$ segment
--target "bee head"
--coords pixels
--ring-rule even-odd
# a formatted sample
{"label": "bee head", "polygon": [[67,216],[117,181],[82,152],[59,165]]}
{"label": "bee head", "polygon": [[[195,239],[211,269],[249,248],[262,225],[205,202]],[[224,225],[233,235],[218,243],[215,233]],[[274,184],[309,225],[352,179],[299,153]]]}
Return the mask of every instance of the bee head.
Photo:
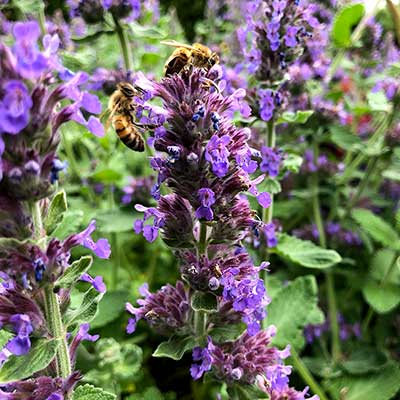
{"label": "bee head", "polygon": [[214,67],[214,65],[219,63],[219,57],[214,51],[209,58],[208,62],[212,68],[213,65]]}
{"label": "bee head", "polygon": [[122,82],[118,84],[117,87],[126,97],[134,97],[137,93],[137,92],[134,87],[130,83],[126,82]]}

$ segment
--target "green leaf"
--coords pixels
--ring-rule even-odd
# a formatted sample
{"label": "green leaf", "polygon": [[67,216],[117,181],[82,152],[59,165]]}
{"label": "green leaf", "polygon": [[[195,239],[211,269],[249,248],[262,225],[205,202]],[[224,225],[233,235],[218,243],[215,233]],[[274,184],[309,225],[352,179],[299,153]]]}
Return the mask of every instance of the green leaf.
{"label": "green leaf", "polygon": [[0,349],[2,349],[6,344],[14,335],[9,332],[5,330],[1,329],[0,332]]}
{"label": "green leaf", "polygon": [[113,394],[108,392],[103,391],[101,388],[97,388],[91,385],[87,384],[81,386],[79,386],[75,389],[73,395],[73,399],[71,400],[115,400],[117,396]]}
{"label": "green leaf", "polygon": [[188,351],[192,349],[196,346],[196,342],[195,338],[191,336],[183,337],[172,336],[168,341],[160,343],[156,350],[154,351],[153,356],[156,357],[167,357],[172,359],[176,361],[181,359],[186,351]]}
{"label": "green leaf", "polygon": [[197,311],[201,311],[207,313],[212,313],[217,311],[218,309],[218,305],[216,296],[211,293],[206,292],[202,292],[196,291],[193,295],[191,299],[191,306],[193,310]]}
{"label": "green leaf", "polygon": [[[400,264],[398,260],[397,263],[393,268],[393,262],[396,262],[397,254],[394,250],[386,249],[382,249],[377,252],[374,255],[371,262],[369,275],[373,279],[380,282],[384,279],[388,283],[396,285],[400,285]],[[388,270],[391,269],[391,271]]]}
{"label": "green leaf", "polygon": [[135,212],[125,212],[116,210],[118,211],[108,211],[96,214],[96,218],[97,224],[99,231],[107,233],[112,233],[125,232],[132,231],[134,219],[138,217],[139,213]]}
{"label": "green leaf", "polygon": [[333,22],[332,33],[332,37],[333,41],[337,47],[342,48],[346,48],[352,45],[351,40],[352,29],[359,23],[365,12],[365,8],[363,4],[358,3],[356,4],[350,4],[346,6],[339,10],[335,17]]}
{"label": "green leaf", "polygon": [[371,111],[382,111],[386,112],[390,111],[391,106],[390,105],[384,92],[383,91],[379,91],[377,92],[369,92],[367,95],[367,100],[370,107]]}
{"label": "green leaf", "polygon": [[400,182],[400,171],[397,169],[392,168],[385,170],[382,172],[382,176],[387,179],[392,180],[398,182]]}
{"label": "green leaf", "polygon": [[376,373],[358,376],[347,375],[324,382],[324,386],[328,389],[333,399],[337,399],[341,398],[340,392],[346,392],[345,399],[348,400],[388,400],[393,398],[400,388],[400,369],[398,364],[391,362],[387,366]]}
{"label": "green leaf", "polygon": [[303,162],[303,158],[300,156],[296,154],[292,153],[288,153],[286,157],[284,159],[282,163],[282,168],[289,171],[293,173],[298,173],[299,170]]}
{"label": "green leaf", "polygon": [[115,182],[119,181],[122,177],[121,173],[115,170],[111,169],[104,169],[96,172],[91,175],[91,177],[94,181],[99,182],[106,184],[115,184]]}
{"label": "green leaf", "polygon": [[66,194],[64,189],[56,194],[53,198],[51,202],[46,216],[44,220],[44,226],[47,234],[49,235],[54,232],[55,229],[59,226],[63,219],[64,215],[68,208]]}
{"label": "green leaf", "polygon": [[93,286],[84,294],[81,304],[74,310],[69,310],[65,317],[66,325],[70,326],[70,325],[82,323],[86,322],[90,322],[96,315],[98,310],[98,305],[103,296],[103,293],[99,293]]}
{"label": "green leaf", "polygon": [[275,251],[281,256],[288,259],[293,262],[304,267],[320,269],[328,268],[340,262],[341,258],[337,251],[325,249],[316,245],[310,241],[306,241],[286,234],[280,234],[278,237],[278,244]]}
{"label": "green leaf", "polygon": [[62,239],[66,238],[69,235],[77,232],[82,222],[84,214],[82,210],[68,210],[64,215],[64,217],[62,221],[55,230],[52,235],[53,236]]}
{"label": "green leaf", "polygon": [[380,350],[369,347],[364,347],[354,351],[347,360],[342,362],[341,365],[347,372],[353,375],[362,375],[367,373],[376,372],[383,368],[388,364],[389,360],[386,354]]}
{"label": "green leaf", "polygon": [[127,301],[129,294],[127,291],[114,291],[110,292],[106,292],[102,300],[99,305],[99,311],[98,313],[91,323],[91,328],[98,328],[104,326],[118,318],[124,310],[126,301]]}
{"label": "green leaf", "polygon": [[271,399],[267,392],[261,390],[256,384],[251,385],[243,384],[236,384],[228,388],[228,393],[232,399],[250,400],[261,399]]}
{"label": "green leaf", "polygon": [[332,125],[329,129],[331,133],[331,139],[336,145],[345,150],[353,150],[362,145],[362,142],[360,138],[349,131],[346,127],[338,125]]}
{"label": "green leaf", "polygon": [[83,256],[78,260],[72,263],[69,268],[67,268],[65,272],[56,282],[55,287],[61,287],[69,289],[73,287],[76,282],[81,278],[82,274],[89,270],[92,263],[92,256]]}
{"label": "green leaf", "polygon": [[245,328],[242,324],[228,324],[230,325],[219,326],[214,328],[209,331],[209,335],[213,338],[213,341],[217,342],[221,342],[232,341],[238,338],[243,332]]}
{"label": "green leaf", "polygon": [[361,227],[366,232],[374,239],[384,245],[392,249],[400,249],[400,237],[392,227],[385,221],[380,217],[376,216],[372,211],[364,209],[357,209],[352,212],[352,216]]}
{"label": "green leaf", "polygon": [[369,280],[365,285],[362,290],[363,295],[365,300],[377,313],[382,314],[387,313],[394,309],[400,302],[400,288],[399,286],[388,283],[381,284],[373,280]]}
{"label": "green leaf", "polygon": [[0,369],[0,383],[3,384],[30,377],[35,373],[44,369],[48,366],[55,356],[58,347],[60,343],[60,339],[53,339],[49,340],[45,339],[38,339],[37,341],[33,342],[29,353],[23,356],[18,356],[12,355]]}
{"label": "green leaf", "polygon": [[318,297],[316,280],[314,276],[309,275],[300,277],[293,281],[276,293],[271,303],[268,307],[267,321],[268,325],[275,325],[277,329],[277,333],[272,342],[279,347],[282,348],[289,344],[299,350],[304,346],[305,342],[303,331],[305,326],[309,324],[321,324],[324,320],[324,316],[322,312],[318,307]]}
{"label": "green leaf", "polygon": [[277,123],[277,124],[286,123],[298,123],[302,124],[306,122],[314,112],[313,110],[308,110],[304,111],[297,111],[296,113],[290,112],[285,112],[278,118]]}

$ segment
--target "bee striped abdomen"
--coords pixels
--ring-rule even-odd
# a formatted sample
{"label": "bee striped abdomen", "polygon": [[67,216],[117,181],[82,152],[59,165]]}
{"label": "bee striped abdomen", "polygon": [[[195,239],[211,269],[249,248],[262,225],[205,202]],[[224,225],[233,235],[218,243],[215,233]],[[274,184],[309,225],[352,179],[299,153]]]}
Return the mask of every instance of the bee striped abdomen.
{"label": "bee striped abdomen", "polygon": [[131,121],[131,117],[126,115],[117,115],[113,117],[113,125],[116,132],[119,138],[126,146],[132,150],[142,152],[144,151],[144,140],[142,136],[138,131]]}

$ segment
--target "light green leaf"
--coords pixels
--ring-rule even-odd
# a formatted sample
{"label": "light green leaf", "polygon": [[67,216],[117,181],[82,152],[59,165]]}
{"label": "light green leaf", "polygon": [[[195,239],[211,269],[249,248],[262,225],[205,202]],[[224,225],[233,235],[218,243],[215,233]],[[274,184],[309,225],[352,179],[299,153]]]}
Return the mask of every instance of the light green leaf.
{"label": "light green leaf", "polygon": [[59,225],[62,222],[64,215],[68,208],[66,194],[64,189],[56,194],[53,198],[51,202],[46,216],[44,220],[44,225],[47,235],[50,235]]}
{"label": "light green leaf", "polygon": [[212,313],[217,311],[218,309],[218,305],[217,301],[216,296],[211,293],[205,292],[196,291],[193,295],[191,299],[191,306],[193,310],[197,311],[201,311],[207,313]]}
{"label": "light green leaf", "polygon": [[351,36],[353,28],[359,23],[365,12],[365,8],[363,4],[359,3],[355,4],[350,4],[346,6],[339,10],[335,17],[333,22],[332,33],[332,37],[333,41],[337,47],[342,48],[346,48],[352,45],[351,40]]}
{"label": "light green leaf", "polygon": [[399,286],[388,283],[381,284],[373,280],[368,280],[362,290],[363,295],[365,300],[377,313],[382,314],[386,313],[394,309],[400,302],[400,288]]}
{"label": "light green leaf", "polygon": [[[371,262],[369,276],[373,279],[380,282],[384,279],[388,283],[395,285],[399,285],[400,289],[400,264],[399,259],[397,254],[394,250],[386,249],[382,249],[377,252],[374,255]],[[397,259],[397,262],[394,266],[393,264]],[[389,274],[389,269],[392,271]]]}
{"label": "light green leaf", "polygon": [[84,214],[82,210],[68,210],[64,215],[64,217],[62,221],[55,230],[52,235],[53,236],[62,239],[66,238],[69,235],[77,232],[82,222]]}
{"label": "light green leaf", "polygon": [[115,182],[119,181],[122,177],[121,173],[115,170],[111,169],[104,169],[97,171],[91,175],[91,177],[94,181],[99,182],[106,184],[115,184]]}
{"label": "light green leaf", "polygon": [[281,256],[288,259],[293,262],[304,267],[320,269],[328,268],[340,262],[341,258],[337,251],[325,249],[316,245],[310,241],[306,241],[286,234],[280,234],[278,237],[278,244],[275,251]]}
{"label": "light green leaf", "polygon": [[136,212],[125,212],[116,210],[118,211],[109,211],[103,212],[96,214],[96,218],[97,224],[99,231],[107,233],[111,233],[126,232],[133,230],[133,223],[135,219],[140,215]]}
{"label": "light green leaf", "polygon": [[286,123],[298,123],[302,124],[306,122],[314,112],[313,110],[307,110],[305,111],[297,111],[296,113],[290,112],[284,112],[277,120],[277,124]]}
{"label": "light green leaf", "polygon": [[13,336],[14,335],[5,330],[1,329],[0,332],[0,349],[2,349],[6,344]]}
{"label": "light green leaf", "polygon": [[72,288],[75,283],[81,278],[82,274],[89,270],[92,263],[92,256],[83,256],[78,260],[72,263],[69,268],[67,268],[65,272],[56,282],[55,286],[58,287],[68,288],[68,289]]}
{"label": "light green leaf", "polygon": [[42,370],[48,366],[55,356],[58,347],[60,343],[60,339],[53,339],[49,340],[45,339],[40,339],[34,342],[33,342],[29,353],[23,356],[18,356],[12,355],[0,369],[0,383],[3,384],[30,377],[35,373]]}
{"label": "light green leaf", "polygon": [[292,153],[288,153],[286,157],[284,159],[282,163],[282,169],[287,170],[293,173],[298,173],[299,170],[303,162],[303,158],[300,156],[296,154]]}
{"label": "light green leaf", "polygon": [[392,227],[385,221],[380,217],[376,216],[372,211],[364,209],[357,209],[352,212],[352,216],[361,227],[366,232],[374,239],[384,245],[392,249],[400,249],[400,237]]}
{"label": "light green leaf", "polygon": [[186,351],[188,351],[192,349],[196,346],[196,342],[195,338],[191,336],[183,337],[172,336],[168,341],[160,343],[160,344],[154,352],[153,355],[155,357],[167,357],[172,359],[176,361],[181,359]]}
{"label": "light green leaf", "polygon": [[66,325],[69,326],[82,323],[89,322],[96,316],[98,309],[98,305],[101,300],[103,296],[103,293],[99,293],[93,286],[87,291],[86,291],[80,304],[78,308],[68,311],[65,317]]}
{"label": "light green leaf", "polygon": [[387,179],[392,180],[398,182],[400,182],[400,171],[397,169],[392,168],[385,170],[382,172],[382,176]]}
{"label": "light green leaf", "polygon": [[91,323],[91,327],[94,328],[102,327],[118,318],[124,310],[126,301],[127,301],[129,293],[125,291],[114,291],[110,292],[106,292],[102,300],[99,305],[99,311],[98,313]]}
{"label": "light green leaf", "polygon": [[346,393],[345,398],[347,400],[387,400],[394,399],[394,397],[400,388],[400,372],[399,365],[393,362],[391,362],[377,373],[358,376],[347,375],[324,382],[324,386],[328,389],[331,394],[332,399],[339,399],[341,391]]}
{"label": "light green leaf", "polygon": [[303,331],[306,325],[323,323],[324,319],[324,315],[318,307],[318,299],[316,279],[313,275],[300,277],[293,281],[276,293],[271,303],[268,307],[267,321],[268,325],[275,325],[277,329],[277,333],[272,342],[279,347],[282,348],[289,344],[298,350],[304,346],[305,342]]}
{"label": "light green leaf", "polygon": [[369,105],[371,109],[371,111],[382,111],[386,112],[390,111],[391,106],[390,105],[384,92],[383,91],[380,91],[376,92],[369,92],[367,95],[367,100]]}
{"label": "light green leaf", "polygon": [[84,385],[80,386],[78,386],[74,391],[73,396],[73,400],[115,400],[117,396],[113,394],[108,392],[103,391],[101,388],[97,388],[91,385],[87,384]]}

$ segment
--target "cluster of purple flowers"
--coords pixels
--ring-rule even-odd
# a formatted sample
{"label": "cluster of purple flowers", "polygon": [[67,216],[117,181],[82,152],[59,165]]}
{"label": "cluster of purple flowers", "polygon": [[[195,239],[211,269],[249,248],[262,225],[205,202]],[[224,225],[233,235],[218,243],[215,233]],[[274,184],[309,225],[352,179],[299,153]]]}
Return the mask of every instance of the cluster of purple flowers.
{"label": "cluster of purple flowers", "polygon": [[[347,323],[344,318],[342,314],[338,313],[337,318],[339,325],[339,336],[342,341],[346,341],[353,337],[357,338],[361,338],[361,326],[359,322],[352,324]],[[330,331],[330,324],[327,319],[324,323],[315,325],[307,325],[304,330],[304,335],[306,339],[307,343],[311,344],[325,333]]]}
{"label": "cluster of purple flowers", "polygon": [[[325,232],[327,236],[331,241],[351,246],[360,246],[362,243],[360,236],[357,233],[343,228],[339,223],[330,221],[326,223],[324,227]],[[298,229],[293,230],[293,234],[298,237],[302,239],[312,240],[318,242],[319,238],[319,234],[316,224],[310,224]]]}
{"label": "cluster of purple flowers", "polygon": [[[235,127],[231,121],[232,109],[236,109],[238,100],[235,94],[226,97],[203,83],[210,80],[217,81],[220,76],[220,67],[215,67],[208,72],[193,68],[163,79],[160,83],[154,82],[151,90],[153,96],[161,98],[164,108],[151,142],[159,153],[151,159],[151,165],[158,175],[153,194],[158,203],[156,207],[135,206],[137,210],[144,212],[144,218],[135,222],[135,233],[142,233],[151,242],[159,235],[174,251],[179,260],[182,279],[176,286],[167,285],[152,295],[146,287],[140,292],[145,298],[138,300],[138,309],[127,303],[127,309],[132,315],[127,328],[129,333],[135,331],[137,320],[144,319],[162,334],[193,335],[201,346],[204,342],[204,335],[210,333],[211,328],[244,322],[248,329],[234,342],[217,342],[210,336],[205,347],[196,347],[193,352],[194,362],[191,372],[194,379],[200,378],[204,372],[211,371],[217,379],[233,384],[256,384],[260,378],[265,384],[264,391],[280,393],[289,390],[287,376],[291,369],[283,366],[282,360],[288,355],[288,350],[281,352],[269,345],[274,328],[262,332],[261,322],[265,316],[265,307],[269,302],[263,281],[258,275],[269,263],[263,263],[257,267],[240,243],[249,233],[272,229],[258,219],[251,209],[245,193],[255,196],[262,208],[271,204],[269,193],[257,191],[257,185],[263,181],[265,174],[253,180],[250,175],[255,172],[261,159],[260,153],[249,146],[250,129]],[[190,305],[196,293],[213,296],[217,302],[217,309],[207,315],[203,333],[199,336],[196,324],[196,312]],[[272,176],[278,173],[281,156],[273,150],[265,148],[263,168]],[[168,188],[170,194],[160,195],[161,184]],[[185,289],[184,282],[191,288]]]}
{"label": "cluster of purple flowers", "polygon": [[[49,339],[55,336],[67,344],[69,362],[74,366],[77,345],[83,340],[93,340],[97,338],[88,334],[89,324],[84,324],[77,328],[77,332],[70,335],[71,341],[67,343],[67,333],[63,327],[65,337],[54,331],[53,318],[46,303],[50,291],[55,303],[64,313],[70,302],[69,296],[71,288],[56,286],[58,281],[70,269],[70,252],[72,248],[81,245],[91,250],[100,258],[109,258],[110,247],[106,239],[93,240],[92,235],[96,228],[94,220],[80,233],[71,235],[64,240],[48,237],[48,227],[41,222],[50,214],[49,198],[54,192],[59,172],[65,169],[66,164],[58,159],[56,153],[60,138],[58,130],[62,124],[72,120],[80,123],[99,136],[104,134],[102,125],[96,117],[90,116],[87,121],[82,111],[97,114],[101,112],[101,105],[97,97],[81,88],[89,77],[83,73],[74,74],[62,66],[57,57],[59,40],[57,35],[44,35],[42,42],[44,50],[39,50],[38,40],[40,36],[39,24],[32,21],[23,23],[18,22],[13,25],[14,45],[10,48],[1,42],[0,47],[0,201],[1,207],[0,228],[0,326],[11,333],[11,337],[0,351],[0,364],[12,362],[11,357],[26,355],[39,338]],[[0,386],[0,397],[10,399],[28,398],[60,400],[70,393],[81,377],[72,371],[60,377],[59,360],[55,360],[41,373],[45,375]],[[92,278],[87,272],[80,277],[103,294],[105,286],[101,277]]]}
{"label": "cluster of purple flowers", "polygon": [[343,163],[337,163],[329,159],[326,154],[321,154],[316,158],[314,153],[312,149],[307,149],[304,153],[304,158],[303,163],[301,167],[301,173],[305,174],[314,173],[318,171],[324,173],[328,173],[326,174],[332,175],[343,170]]}

